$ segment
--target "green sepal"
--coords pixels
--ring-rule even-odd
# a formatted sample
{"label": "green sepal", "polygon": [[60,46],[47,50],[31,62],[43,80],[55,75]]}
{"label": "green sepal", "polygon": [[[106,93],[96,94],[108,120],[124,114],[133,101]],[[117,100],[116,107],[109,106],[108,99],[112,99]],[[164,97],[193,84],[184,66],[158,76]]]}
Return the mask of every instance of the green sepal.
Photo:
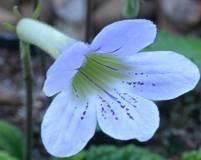
{"label": "green sepal", "polygon": [[42,10],[42,5],[40,1],[41,0],[38,0],[37,6],[36,7],[34,11],[33,10],[32,18],[34,19],[38,19],[40,17]]}
{"label": "green sepal", "polygon": [[2,28],[3,28],[8,31],[11,32],[16,33],[16,27],[12,24],[5,22],[1,24]]}

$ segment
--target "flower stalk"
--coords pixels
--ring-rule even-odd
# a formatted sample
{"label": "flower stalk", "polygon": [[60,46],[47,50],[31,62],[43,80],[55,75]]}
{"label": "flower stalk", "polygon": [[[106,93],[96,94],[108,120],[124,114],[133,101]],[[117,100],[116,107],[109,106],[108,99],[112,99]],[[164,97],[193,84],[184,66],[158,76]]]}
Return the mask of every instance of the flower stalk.
{"label": "flower stalk", "polygon": [[32,92],[33,91],[32,87],[32,70],[30,58],[30,45],[24,42],[20,41],[20,51],[21,57],[22,67],[24,82],[26,90],[26,103],[25,101],[26,109],[26,138],[24,152],[24,160],[31,160],[32,152],[32,122],[33,124],[32,115],[33,97]]}

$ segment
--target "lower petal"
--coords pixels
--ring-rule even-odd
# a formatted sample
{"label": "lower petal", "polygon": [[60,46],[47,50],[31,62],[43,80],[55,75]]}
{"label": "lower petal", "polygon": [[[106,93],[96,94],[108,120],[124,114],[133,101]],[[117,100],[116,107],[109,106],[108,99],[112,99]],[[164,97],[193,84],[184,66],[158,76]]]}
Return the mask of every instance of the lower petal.
{"label": "lower petal", "polygon": [[57,95],[51,104],[45,115],[42,123],[41,134],[43,143],[48,152],[52,155],[58,157],[68,157],[74,155],[82,150],[95,133],[96,123],[96,118],[95,107],[88,101],[83,102],[83,103],[72,101],[67,93],[62,92],[58,95]]}
{"label": "lower petal", "polygon": [[137,54],[129,58],[134,70],[128,72],[130,79],[131,80],[123,81],[124,87],[130,88],[132,92],[139,95],[152,100],[166,100],[175,98],[193,89],[197,84],[200,78],[199,70],[196,65],[189,60],[183,56],[174,52],[166,51],[159,51],[155,52],[146,52]]}
{"label": "lower petal", "polygon": [[156,105],[152,102],[141,97],[126,92],[115,90],[111,95],[107,94],[97,97],[97,112],[98,122],[101,129],[107,134],[112,137],[116,139],[123,140],[136,139],[140,141],[146,141],[150,139],[153,135],[157,129],[159,125],[159,113]]}

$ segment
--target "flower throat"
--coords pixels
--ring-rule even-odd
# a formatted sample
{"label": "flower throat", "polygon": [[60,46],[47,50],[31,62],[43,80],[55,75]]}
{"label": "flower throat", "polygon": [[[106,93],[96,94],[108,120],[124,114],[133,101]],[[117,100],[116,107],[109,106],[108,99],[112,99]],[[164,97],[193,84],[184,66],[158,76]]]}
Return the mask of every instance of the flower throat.
{"label": "flower throat", "polygon": [[89,54],[86,58],[85,62],[83,64],[78,70],[77,74],[74,76],[72,84],[73,88],[73,92],[77,97],[82,98],[101,91],[105,92],[113,85],[118,81],[116,80],[123,80],[127,78],[126,74],[129,69],[130,68],[128,64],[119,58],[111,55],[95,54]]}

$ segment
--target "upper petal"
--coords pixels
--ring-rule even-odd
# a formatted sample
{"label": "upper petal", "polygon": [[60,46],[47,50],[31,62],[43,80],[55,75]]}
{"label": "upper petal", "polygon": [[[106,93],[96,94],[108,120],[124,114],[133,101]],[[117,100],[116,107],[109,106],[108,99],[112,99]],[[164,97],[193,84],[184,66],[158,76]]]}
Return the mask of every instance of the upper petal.
{"label": "upper petal", "polygon": [[112,23],[104,28],[102,30],[94,39],[92,42],[91,47],[93,50],[97,50],[97,52],[103,53],[114,52],[118,54],[119,55],[130,55],[136,53],[152,43],[154,40],[156,36],[156,28],[154,24],[151,21],[147,20],[140,19],[138,20],[124,20]]}
{"label": "upper petal", "polygon": [[196,65],[182,55],[169,51],[158,51],[156,52],[146,52],[134,55],[129,59],[133,66],[133,70],[128,73],[131,79],[123,82],[123,85],[130,88],[133,93],[137,94],[146,98],[154,100],[163,100],[172,99],[177,97],[193,89],[197,84],[200,78],[199,70]]}
{"label": "upper petal", "polygon": [[96,115],[95,108],[90,101],[86,101],[82,103],[77,103],[76,101],[72,101],[68,94],[64,92],[57,95],[51,104],[47,111],[45,115],[42,123],[41,134],[43,143],[48,152],[52,155],[58,157],[68,157],[73,155],[79,152],[86,146],[87,142],[91,139],[95,132],[96,124]]}
{"label": "upper petal", "polygon": [[71,81],[72,77],[76,74],[77,70],[82,64],[86,54],[89,52],[89,46],[81,42],[77,42],[69,48],[67,49],[63,49],[63,51],[62,53],[49,69],[47,73],[47,78],[46,78],[43,90],[47,96],[51,96],[61,91],[68,86]]}
{"label": "upper petal", "polygon": [[96,101],[97,103],[97,116],[99,125],[103,132],[116,139],[123,140],[136,139],[140,141],[146,141],[150,139],[153,135],[157,129],[159,125],[159,113],[156,105],[152,102],[141,97],[135,95],[127,91],[119,90],[115,90],[114,92],[110,92],[111,95],[105,94],[104,96],[103,94],[98,97]]}

